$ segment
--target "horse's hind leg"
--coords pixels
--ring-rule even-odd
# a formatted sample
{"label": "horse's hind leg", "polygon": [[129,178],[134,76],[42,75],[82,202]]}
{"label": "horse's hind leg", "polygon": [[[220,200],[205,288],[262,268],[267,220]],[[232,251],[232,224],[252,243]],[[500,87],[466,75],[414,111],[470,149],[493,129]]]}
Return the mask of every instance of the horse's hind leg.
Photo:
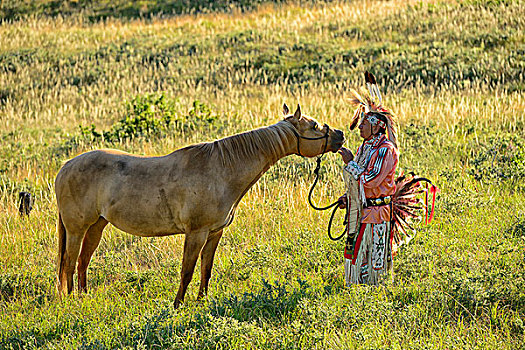
{"label": "horse's hind leg", "polygon": [[206,243],[201,252],[201,278],[199,291],[198,298],[203,298],[207,293],[208,289],[208,285],[211,275],[215,252],[223,233],[223,229],[219,231],[214,233],[209,236]]}
{"label": "horse's hind leg", "polygon": [[69,225],[66,223],[62,223],[60,216],[59,218],[59,250],[58,273],[58,290],[60,294],[71,293],[73,289],[73,276],[82,241],[86,232],[87,228],[74,225]]}
{"label": "horse's hind leg", "polygon": [[183,301],[188,286],[191,281],[193,274],[196,262],[208,236],[208,231],[202,232],[191,232],[186,234],[184,246],[180,285],[174,304],[175,308],[178,308]]}
{"label": "horse's hind leg", "polygon": [[100,217],[96,223],[90,226],[85,235],[82,244],[82,248],[78,260],[78,264],[77,268],[78,274],[78,290],[81,292],[87,292],[87,269],[90,262],[92,256],[99,244],[102,236],[103,229],[107,225],[108,221],[104,218]]}

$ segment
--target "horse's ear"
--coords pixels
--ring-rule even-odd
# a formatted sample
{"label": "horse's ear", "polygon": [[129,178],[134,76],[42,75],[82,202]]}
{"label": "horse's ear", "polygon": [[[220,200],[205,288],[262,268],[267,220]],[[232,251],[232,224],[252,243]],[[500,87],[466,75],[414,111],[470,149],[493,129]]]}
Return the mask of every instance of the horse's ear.
{"label": "horse's ear", "polygon": [[301,111],[299,103],[297,107],[297,108],[294,114],[294,118],[298,120],[301,118]]}
{"label": "horse's ear", "polygon": [[288,107],[285,102],[283,105],[283,113],[286,117],[289,113],[290,115],[290,112]]}

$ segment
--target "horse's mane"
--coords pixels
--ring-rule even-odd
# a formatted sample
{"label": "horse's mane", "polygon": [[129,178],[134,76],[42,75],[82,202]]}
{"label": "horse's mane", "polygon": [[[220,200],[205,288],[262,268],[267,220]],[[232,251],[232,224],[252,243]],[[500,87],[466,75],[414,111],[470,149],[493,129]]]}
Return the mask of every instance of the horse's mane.
{"label": "horse's mane", "polygon": [[283,120],[275,124],[231,136],[211,142],[196,145],[194,146],[210,157],[217,157],[223,166],[231,166],[244,160],[262,154],[274,163],[285,154],[286,150],[285,140],[294,135],[292,130],[293,126],[287,121]]}

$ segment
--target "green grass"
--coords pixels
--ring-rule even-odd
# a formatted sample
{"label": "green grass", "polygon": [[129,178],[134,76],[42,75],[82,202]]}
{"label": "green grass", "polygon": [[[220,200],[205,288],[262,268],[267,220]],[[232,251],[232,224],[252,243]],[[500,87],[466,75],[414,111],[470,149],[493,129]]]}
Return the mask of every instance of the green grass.
{"label": "green grass", "polygon": [[[2,2],[0,14],[5,21],[0,26],[0,349],[54,348],[85,349],[130,348],[412,349],[525,349],[525,211],[523,207],[525,167],[525,98],[524,94],[525,8],[523,1],[364,1],[249,5],[241,1],[232,3],[241,11],[225,7],[226,2],[192,2],[182,10],[174,9],[175,2],[75,2],[64,8],[63,2]],[[88,271],[89,293],[58,301],[54,290],[56,249],[54,179],[64,161],[86,150],[109,147],[147,155],[165,154],[188,144],[215,139],[280,121],[283,101],[292,106],[300,102],[304,113],[345,131],[350,149],[359,146],[359,136],[347,129],[354,111],[347,101],[349,88],[361,85],[366,68],[377,76],[389,106],[399,115],[400,168],[430,177],[439,188],[435,222],[418,226],[418,235],[395,256],[394,279],[381,288],[343,287],[342,243],[329,241],[325,232],[329,214],[312,211],[306,200],[315,162],[297,157],[283,158],[247,193],[218,248],[208,299],[197,303],[198,275],[191,284],[183,308],[175,311],[172,305],[179,282],[183,237],[137,238],[108,225]],[[333,202],[343,191],[340,156],[326,155],[315,202]],[[27,190],[35,195],[35,208],[28,219],[18,217],[18,191]]]}
{"label": "green grass", "polygon": [[133,19],[140,18],[163,17],[181,14],[207,13],[217,11],[226,12],[251,10],[262,4],[280,3],[285,1],[279,0],[186,0],[181,1],[167,0],[146,0],[140,1],[118,0],[114,1],[100,0],[91,1],[81,0],[66,1],[62,0],[41,0],[37,1],[17,0],[8,0],[0,3],[0,18],[4,20],[15,20],[34,15],[51,17],[66,16],[79,16],[94,21],[98,21],[110,18]]}

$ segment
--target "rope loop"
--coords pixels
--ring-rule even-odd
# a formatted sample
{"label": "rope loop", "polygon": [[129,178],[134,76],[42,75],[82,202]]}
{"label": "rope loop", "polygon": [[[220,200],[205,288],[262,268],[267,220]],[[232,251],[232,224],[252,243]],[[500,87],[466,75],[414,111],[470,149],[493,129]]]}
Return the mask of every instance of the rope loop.
{"label": "rope loop", "polygon": [[327,230],[328,236],[332,241],[337,241],[344,237],[347,231],[347,227],[345,225],[345,228],[341,235],[337,237],[333,237],[331,233],[331,228],[333,220],[338,209],[340,209],[339,206],[336,206],[332,212],[329,222]]}
{"label": "rope loop", "polygon": [[314,173],[316,177],[315,178],[314,182],[311,187],[309,192],[308,199],[309,205],[314,209],[318,211],[322,211],[327,210],[335,206],[334,210],[332,212],[329,222],[327,230],[328,236],[331,240],[336,241],[341,239],[345,234],[347,229],[345,229],[341,235],[337,237],[333,237],[331,233],[331,229],[332,223],[336,213],[339,208],[339,205],[343,203],[338,200],[324,207],[318,207],[313,203],[312,198],[313,191],[319,179],[319,173],[321,165],[321,159],[323,154],[316,159],[317,164]]}

